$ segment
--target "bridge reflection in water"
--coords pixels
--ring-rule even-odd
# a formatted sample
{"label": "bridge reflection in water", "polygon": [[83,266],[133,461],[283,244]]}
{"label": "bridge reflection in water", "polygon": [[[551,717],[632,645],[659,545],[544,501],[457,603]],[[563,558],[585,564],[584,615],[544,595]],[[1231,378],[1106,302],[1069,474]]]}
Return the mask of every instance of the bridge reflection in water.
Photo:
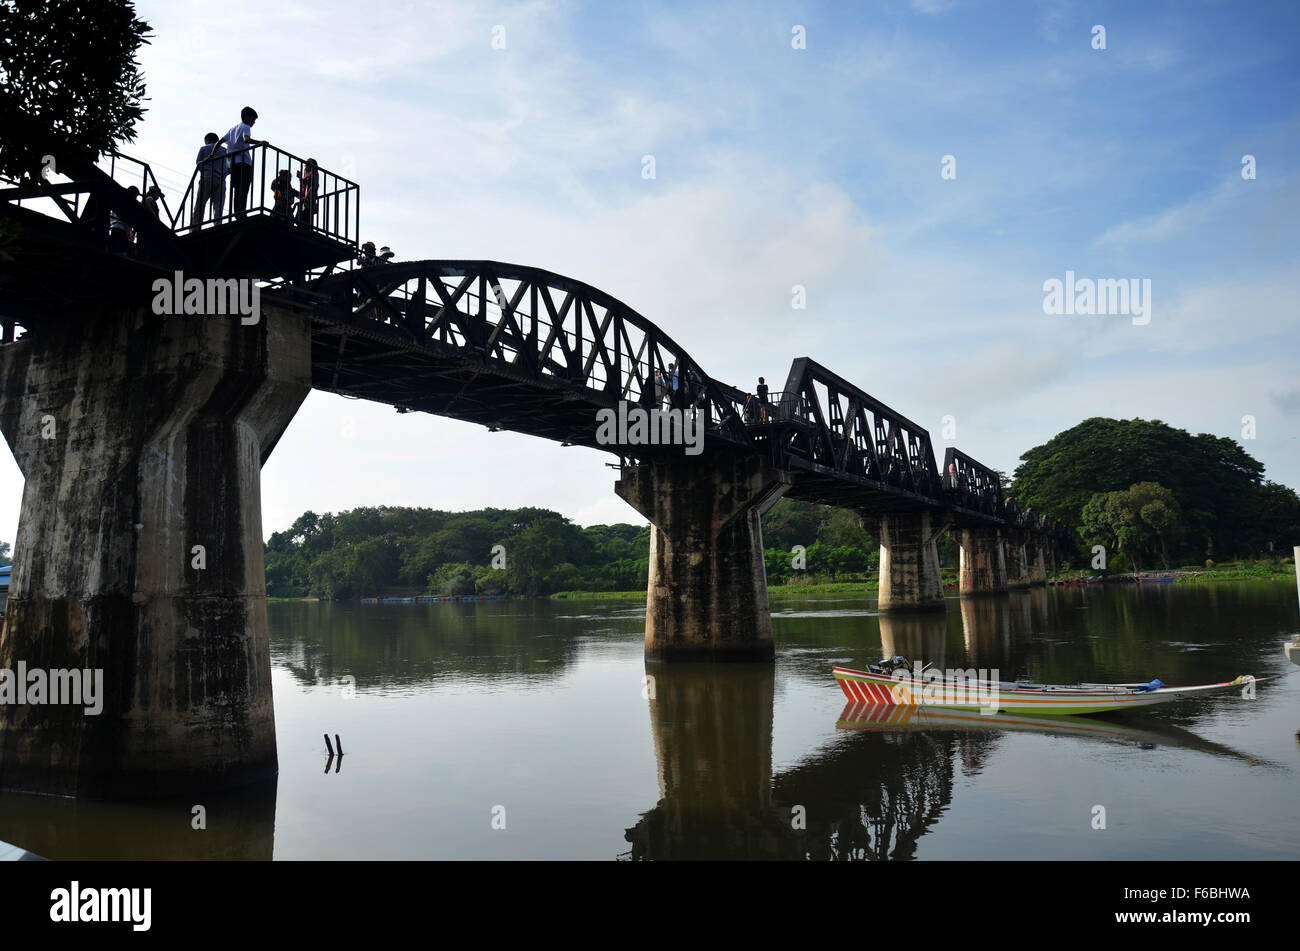
{"label": "bridge reflection in water", "polygon": [[623,857],[635,860],[738,859],[911,858],[918,840],[937,819],[952,797],[954,759],[977,762],[994,737],[928,736],[914,733],[854,736],[774,776],[771,749],[775,674],[769,666],[648,666],[656,690],[649,704],[660,783],[660,801],[625,835],[632,848]]}
{"label": "bridge reflection in water", "polygon": [[[1077,615],[1074,593],[1046,592],[970,601],[961,612],[873,617],[864,603],[782,617],[782,656],[777,665],[645,665],[639,651],[640,613],[620,605],[600,608],[547,602],[366,608],[299,604],[273,606],[272,664],[300,699],[281,722],[282,746],[300,750],[304,723],[314,723],[344,676],[354,677],[361,711],[407,701],[395,742],[384,747],[362,718],[343,733],[355,755],[326,800],[318,790],[324,750],[288,760],[278,794],[275,786],[143,806],[0,794],[0,837],[50,858],[257,859],[321,856],[355,848],[355,857],[476,857],[474,836],[427,819],[432,802],[460,806],[444,777],[455,774],[462,789],[486,788],[510,773],[507,761],[544,781],[529,786],[536,812],[562,818],[577,795],[589,795],[599,776],[642,775],[643,782],[606,794],[599,832],[579,831],[564,853],[563,831],[528,855],[614,855],[634,859],[904,860],[924,856],[923,836],[963,833],[962,819],[942,820],[970,789],[964,778],[999,766],[1015,732],[1045,734],[1064,744],[1109,742],[1146,747],[1180,747],[1253,766],[1263,762],[1170,725],[1171,713],[1156,719],[981,717],[847,705],[829,678],[830,662],[856,663],[881,653],[922,657],[944,667],[1001,666],[1010,677],[1069,663],[1057,638],[1090,623],[1112,624],[1101,610]],[[541,723],[562,704],[620,704],[610,723],[569,736],[550,724],[544,750],[486,744],[504,757],[478,756],[454,744],[505,731],[524,719]],[[355,813],[356,826],[338,835],[329,826],[331,801],[340,815]],[[643,672],[654,677],[654,698],[645,702],[632,691]],[[193,830],[192,807],[206,806],[207,831]],[[447,769],[430,787],[430,755]],[[586,757],[582,779],[573,780],[573,755]],[[650,786],[648,723],[658,788]],[[380,765],[382,753],[399,749],[401,763]],[[378,786],[354,781],[391,769]],[[389,801],[406,801],[411,812],[395,812]],[[470,702],[466,685],[489,699]],[[429,704],[458,693],[454,706]]]}
{"label": "bridge reflection in water", "polygon": [[[269,861],[273,858],[277,789],[277,781],[273,781],[177,800],[165,800],[130,804],[0,792],[0,841],[21,842],[24,849],[51,860],[204,860]],[[202,805],[202,829],[196,828],[195,805]]]}
{"label": "bridge reflection in water", "polygon": [[[1162,719],[1138,714],[1120,720],[1083,717],[1043,718],[962,713],[850,703],[844,706],[838,690],[826,708],[839,734],[829,745],[784,768],[772,768],[775,674],[765,666],[646,665],[654,680],[655,694],[648,704],[659,777],[659,802],[624,834],[631,848],[618,857],[633,860],[735,859],[904,861],[916,857],[920,838],[932,832],[952,802],[959,777],[981,773],[1007,733],[1031,733],[1082,742],[1118,743],[1142,748],[1179,747],[1256,766],[1277,765],[1204,738]],[[963,599],[958,629],[943,614],[879,615],[881,655],[924,659],[940,667],[1001,666],[1003,675],[1018,676],[1037,665],[1045,631],[1058,631],[1060,602],[1045,590],[1028,590],[1004,599]],[[824,669],[816,663],[807,673],[817,677]]]}

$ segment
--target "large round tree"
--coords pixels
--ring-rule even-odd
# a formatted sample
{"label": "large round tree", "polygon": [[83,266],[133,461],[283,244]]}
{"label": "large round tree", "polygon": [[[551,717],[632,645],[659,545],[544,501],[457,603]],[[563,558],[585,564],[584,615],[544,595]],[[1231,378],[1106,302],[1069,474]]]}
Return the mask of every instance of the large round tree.
{"label": "large round tree", "polygon": [[141,44],[148,42],[149,25],[137,17],[131,0],[0,0],[0,176],[13,180],[38,177],[52,155],[55,168],[92,161],[121,142],[133,142],[135,125],[142,115],[145,85],[134,55]]}

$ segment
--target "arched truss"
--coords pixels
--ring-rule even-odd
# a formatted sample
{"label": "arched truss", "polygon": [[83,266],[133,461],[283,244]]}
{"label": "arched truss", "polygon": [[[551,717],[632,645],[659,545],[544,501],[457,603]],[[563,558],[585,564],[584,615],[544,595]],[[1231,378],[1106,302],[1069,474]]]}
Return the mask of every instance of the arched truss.
{"label": "arched truss", "polygon": [[867,510],[914,509],[919,503],[1001,522],[1008,517],[995,473],[952,449],[944,462],[956,460],[964,489],[951,491],[937,466],[928,432],[808,357],[794,360],[783,392],[771,394],[766,415],[746,414],[746,392],[712,379],[688,353],[647,318],[595,287],[542,269],[493,261],[425,261],[357,268],[321,276],[302,287],[283,290],[286,301],[308,302],[313,323],[313,385],[320,389],[542,437],[606,450],[636,460],[679,449],[599,444],[596,412],[623,403],[647,409],[675,406],[662,385],[675,365],[681,397],[675,407],[703,422],[708,445],[769,454],[772,462],[793,475],[792,497]]}
{"label": "arched truss", "polygon": [[596,444],[596,411],[623,402],[645,408],[669,408],[671,398],[661,385],[675,364],[682,397],[678,407],[702,419],[708,437],[747,448],[751,442],[732,402],[687,352],[650,321],[620,301],[584,283],[537,268],[487,261],[419,261],[360,268],[319,278],[307,286],[328,303],[315,308],[314,382],[319,388],[589,446],[619,451],[619,447]]}

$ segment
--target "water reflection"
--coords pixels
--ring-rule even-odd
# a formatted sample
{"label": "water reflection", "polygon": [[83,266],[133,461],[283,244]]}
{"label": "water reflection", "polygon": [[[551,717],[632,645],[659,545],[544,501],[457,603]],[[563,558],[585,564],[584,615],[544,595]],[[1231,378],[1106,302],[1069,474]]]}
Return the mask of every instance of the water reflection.
{"label": "water reflection", "polygon": [[655,680],[649,707],[659,786],[659,803],[624,834],[632,849],[623,856],[636,860],[715,859],[742,857],[801,858],[801,840],[791,827],[791,813],[774,802],[772,784],[772,735],[775,670],[770,664],[679,665],[648,664],[645,672]]}
{"label": "water reflection", "polygon": [[57,797],[10,794],[0,795],[0,840],[21,843],[23,848],[50,860],[270,860],[273,854],[277,784],[273,782],[179,800],[132,803],[80,801]]}
{"label": "water reflection", "polygon": [[946,668],[960,659],[960,645],[952,645],[957,649],[950,649],[948,621],[946,614],[931,612],[918,612],[894,615],[884,613],[878,617],[882,657],[904,656],[910,660],[920,660],[941,668]]}
{"label": "water reflection", "polygon": [[1280,767],[1276,763],[1206,739],[1192,732],[1146,715],[1135,713],[1126,714],[1123,720],[1081,716],[1051,717],[999,713],[991,715],[923,706],[890,706],[851,701],[845,705],[836,724],[836,729],[858,732],[957,731],[1030,733],[1129,744],[1145,749],[1167,746],[1188,749],[1236,760],[1255,766]]}
{"label": "water reflection", "polygon": [[[760,666],[665,667],[647,667],[655,679],[655,696],[648,704],[661,792],[658,803],[624,834],[632,849],[623,856],[634,860],[728,859],[904,859],[913,857],[918,839],[933,825],[953,796],[953,760],[960,760],[966,769],[977,769],[994,737],[903,733],[857,736],[812,755],[779,776],[772,773],[773,671]],[[893,629],[901,637],[943,635],[937,626],[906,623]]]}
{"label": "water reflection", "polygon": [[[1098,796],[1126,797],[1144,857],[1277,857],[1300,846],[1293,832],[1296,676],[1264,682],[1254,704],[1227,697],[1163,707],[1146,717],[1095,718],[951,717],[846,708],[829,669],[899,654],[947,668],[998,668],[1005,679],[1206,682],[1246,673],[1265,675],[1293,669],[1277,648],[1295,635],[1293,590],[1242,584],[1207,590],[1174,586],[1029,589],[1001,597],[947,601],[947,612],[878,616],[865,598],[782,603],[776,620],[778,663],[773,665],[645,665],[642,654],[644,623],[640,604],[495,603],[373,606],[298,603],[269,605],[281,773],[279,785],[196,802],[107,804],[0,795],[0,838],[51,858],[269,858],[612,857],[639,859],[905,860],[924,855],[1012,856],[1027,848],[1058,849],[1052,857],[1104,857],[1098,850],[1122,848],[1120,837],[1035,840],[1033,829],[1053,828],[1082,782]],[[1235,837],[1190,836],[1180,821],[1232,800]],[[512,803],[509,835],[491,832],[484,817],[495,802]],[[347,736],[347,770],[322,739]],[[655,678],[652,701],[638,693],[642,673]],[[205,806],[207,831],[193,829],[193,806]],[[355,682],[356,701],[335,687]]]}

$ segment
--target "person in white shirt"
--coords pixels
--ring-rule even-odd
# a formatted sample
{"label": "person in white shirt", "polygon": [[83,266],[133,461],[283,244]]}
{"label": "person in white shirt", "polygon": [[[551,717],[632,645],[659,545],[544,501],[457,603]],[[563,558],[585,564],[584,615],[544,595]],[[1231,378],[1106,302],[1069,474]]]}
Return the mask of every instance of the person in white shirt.
{"label": "person in white shirt", "polygon": [[243,217],[246,213],[248,197],[253,181],[253,147],[268,144],[266,140],[256,140],[251,135],[251,128],[258,118],[257,112],[251,107],[244,107],[241,111],[241,122],[228,131],[225,137],[226,152],[230,159],[230,179],[234,212],[237,217]]}

